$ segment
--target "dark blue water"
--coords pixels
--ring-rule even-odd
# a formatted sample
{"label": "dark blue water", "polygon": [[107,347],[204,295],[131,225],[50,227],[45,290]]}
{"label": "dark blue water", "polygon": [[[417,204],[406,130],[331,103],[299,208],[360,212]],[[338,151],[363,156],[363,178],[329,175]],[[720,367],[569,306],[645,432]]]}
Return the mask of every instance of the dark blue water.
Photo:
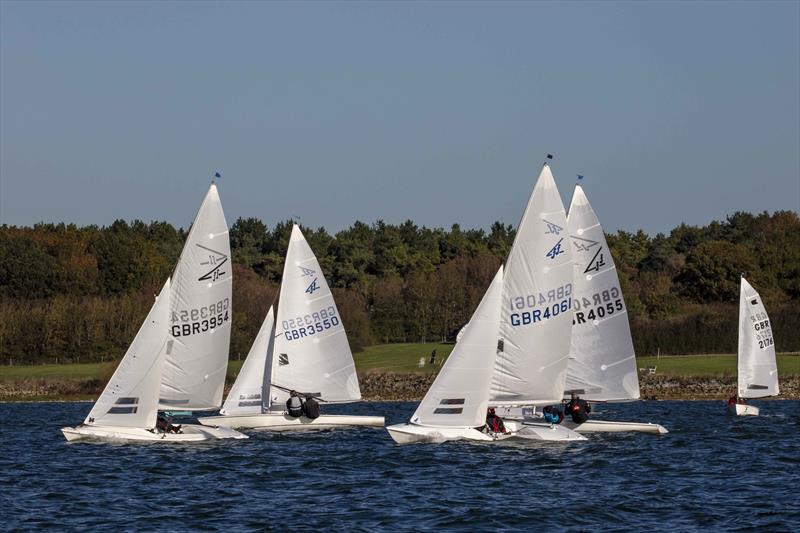
{"label": "dark blue water", "polygon": [[[660,422],[672,432],[667,435],[611,434],[591,436],[589,442],[569,444],[456,443],[397,446],[383,429],[362,429],[287,434],[253,433],[248,441],[221,441],[198,445],[141,445],[66,443],[58,428],[80,422],[91,407],[88,403],[0,404],[1,528],[80,530],[91,528],[127,530],[363,530],[594,530],[749,530],[772,531],[800,530],[800,401],[761,401],[762,417],[725,417],[723,402],[711,402],[650,402],[600,407],[604,419]],[[338,407],[354,414],[385,414],[388,424],[406,421],[416,406],[412,403],[373,403]]]}

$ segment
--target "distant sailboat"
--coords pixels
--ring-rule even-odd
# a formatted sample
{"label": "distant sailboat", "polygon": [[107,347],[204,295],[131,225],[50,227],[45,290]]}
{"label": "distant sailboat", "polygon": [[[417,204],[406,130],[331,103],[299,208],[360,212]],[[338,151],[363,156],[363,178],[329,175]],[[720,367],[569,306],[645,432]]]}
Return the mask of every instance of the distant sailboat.
{"label": "distant sailboat", "polygon": [[[573,394],[594,402],[621,402],[638,400],[640,395],[636,361],[626,308],[614,262],[606,242],[603,230],[581,186],[576,184],[567,219],[567,224],[574,252],[574,289],[573,306],[574,312],[569,362],[564,394],[567,399]],[[668,431],[659,424],[606,421],[591,419],[581,424],[566,420],[563,424],[580,432],[608,432],[635,431],[660,434]]]}
{"label": "distant sailboat", "polygon": [[[466,401],[464,391],[473,390],[472,381],[488,377],[488,393],[482,416],[485,423],[485,406],[496,407],[503,416],[515,412],[522,406],[546,405],[560,401],[564,389],[571,331],[572,264],[566,225],[566,216],[549,166],[545,164],[541,172],[520,223],[504,272],[498,273],[475,314],[465,327],[453,353],[464,345],[456,359],[458,372],[447,367],[452,353],[426,398],[409,424],[388,427],[391,437],[400,443],[428,440],[446,440],[461,439],[494,441],[514,437],[551,441],[585,440],[583,436],[565,427],[532,421],[505,421],[509,434],[492,435],[463,426],[463,420],[476,420],[472,401],[470,411],[461,407],[446,407],[446,401]],[[435,390],[441,375],[444,388],[452,397],[438,399],[442,404],[426,415],[424,407],[443,395]],[[491,309],[486,309],[499,297],[496,324],[490,326]],[[488,376],[482,366],[475,365],[474,359],[489,365]],[[451,419],[440,415],[459,414]],[[480,323],[474,323],[478,316],[483,317]]]}
{"label": "distant sailboat", "polygon": [[[737,399],[752,399],[779,395],[778,375],[774,342],[770,321],[760,296],[756,290],[742,276],[740,287],[739,326],[738,345],[738,382]],[[759,415],[758,407],[737,401],[729,403],[729,413],[737,415]]]}
{"label": "distant sailboat", "polygon": [[[361,396],[355,365],[342,322],[331,292],[316,258],[298,226],[294,224],[286,257],[276,320],[272,326],[271,310],[236,381],[250,384],[242,394],[235,385],[219,416],[199,418],[201,423],[238,428],[254,428],[276,430],[289,430],[311,428],[321,429],[344,426],[372,426],[383,427],[384,417],[323,414],[314,419],[304,417],[294,418],[285,413],[286,403],[291,390],[310,395],[325,403],[346,403],[360,400]],[[262,400],[256,405],[255,382],[263,379]],[[245,406],[237,406],[237,396],[245,402]],[[268,328],[272,342],[267,343],[266,332]]]}
{"label": "distant sailboat", "polygon": [[86,439],[121,440],[199,441],[220,438],[248,438],[241,433],[225,428],[205,427],[193,424],[182,424],[181,433],[163,432],[156,429],[157,408],[192,411],[217,408],[220,404],[227,365],[231,312],[231,276],[228,233],[216,186],[212,183],[197,214],[171,280],[166,283],[143,325],[97,403],[82,426],[61,429],[68,440]]}

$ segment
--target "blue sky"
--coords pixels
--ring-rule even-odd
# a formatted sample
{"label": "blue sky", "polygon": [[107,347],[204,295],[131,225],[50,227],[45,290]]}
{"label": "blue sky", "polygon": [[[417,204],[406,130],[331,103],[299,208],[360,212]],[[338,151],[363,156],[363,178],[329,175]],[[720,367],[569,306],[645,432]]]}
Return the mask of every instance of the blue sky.
{"label": "blue sky", "polygon": [[682,222],[699,226],[737,211],[800,210],[800,2],[648,2],[414,3],[0,2],[0,223],[29,225],[41,221],[107,224],[117,218],[167,221],[185,227],[191,221],[214,170],[221,170],[220,194],[230,224],[239,216],[257,216],[269,224],[297,215],[304,224],[339,230],[358,220],[413,221],[430,226],[488,227],[495,219],[516,225],[546,153],[557,155],[551,166],[566,205],[577,174],[585,175],[584,188],[606,230],[667,231]]}

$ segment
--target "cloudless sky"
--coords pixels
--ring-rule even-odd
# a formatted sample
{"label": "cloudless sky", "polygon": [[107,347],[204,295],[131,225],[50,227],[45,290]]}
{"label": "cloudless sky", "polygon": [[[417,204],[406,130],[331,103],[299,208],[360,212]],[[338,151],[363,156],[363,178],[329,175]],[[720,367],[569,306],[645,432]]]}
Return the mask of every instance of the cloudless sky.
{"label": "cloudless sky", "polygon": [[668,231],[681,222],[699,226],[739,211],[800,210],[800,2],[437,2],[324,3],[230,2],[0,2],[0,223],[28,225],[41,221],[107,225],[117,218],[167,221],[187,228],[215,170],[221,171],[220,192],[229,223],[253,215],[269,225],[297,215],[303,224],[338,231],[358,220],[398,223],[410,218],[420,225],[487,229],[494,220],[517,224],[547,152],[557,155],[551,165],[566,206],[577,174],[586,176],[583,185],[606,230]]}

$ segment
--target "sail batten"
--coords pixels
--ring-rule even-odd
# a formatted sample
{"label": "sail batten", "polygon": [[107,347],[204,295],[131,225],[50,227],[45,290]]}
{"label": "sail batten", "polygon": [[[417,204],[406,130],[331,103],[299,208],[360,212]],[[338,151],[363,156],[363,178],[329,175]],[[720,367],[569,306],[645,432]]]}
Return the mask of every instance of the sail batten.
{"label": "sail batten", "polygon": [[567,223],[573,251],[574,287],[573,307],[574,313],[570,353],[565,390],[565,396],[576,390],[586,391],[582,395],[586,400],[601,401],[622,401],[638,399],[640,395],[636,361],[626,307],[615,266],[600,223],[581,186],[577,185],[574,191],[567,219]]}
{"label": "sail batten", "polygon": [[770,321],[760,296],[756,290],[742,276],[740,289],[739,327],[737,364],[738,368],[738,396],[742,398],[758,398],[779,395],[779,388],[774,341]]}

